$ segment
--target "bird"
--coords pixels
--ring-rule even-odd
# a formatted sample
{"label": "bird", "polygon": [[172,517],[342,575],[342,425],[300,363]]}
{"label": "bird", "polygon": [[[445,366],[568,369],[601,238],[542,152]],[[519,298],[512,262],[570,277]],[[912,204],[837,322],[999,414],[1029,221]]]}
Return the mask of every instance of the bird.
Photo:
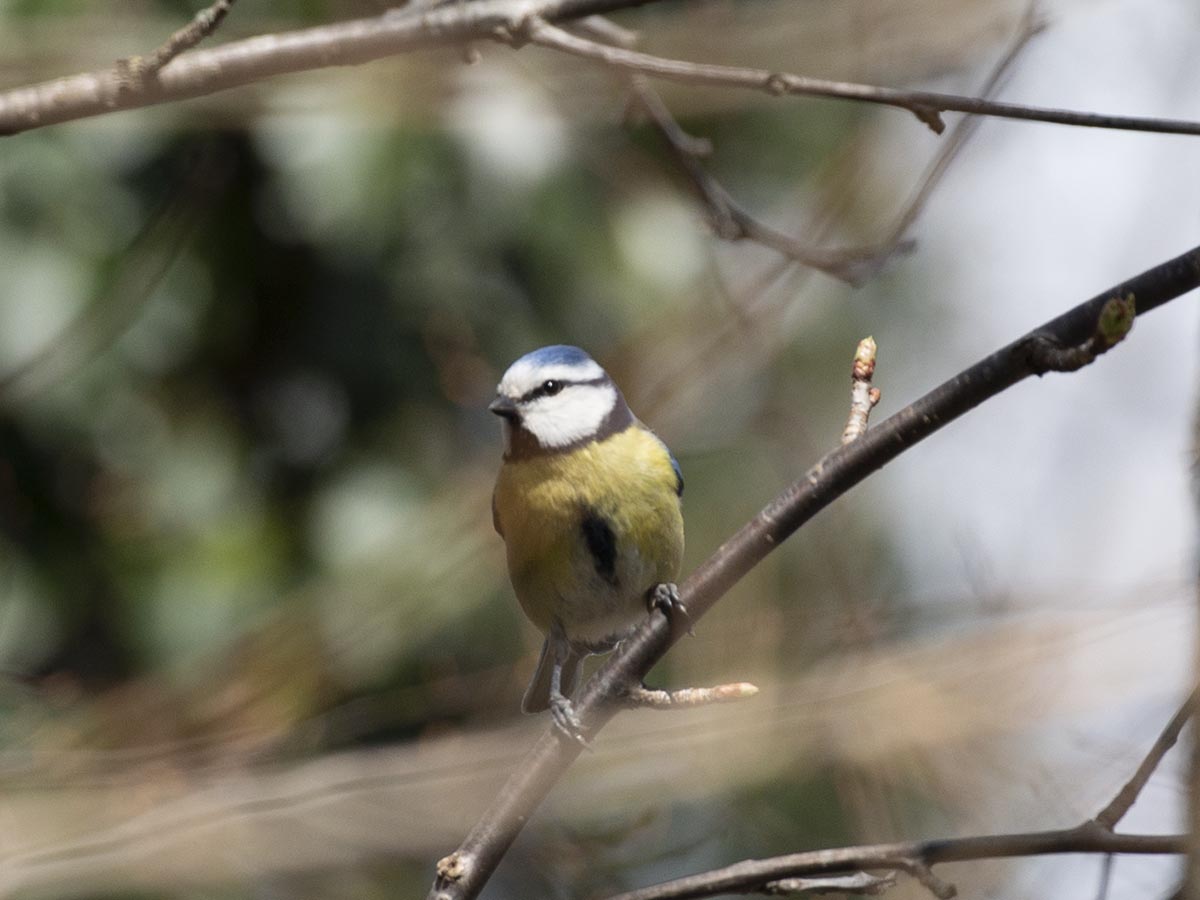
{"label": "bird", "polygon": [[550,710],[554,724],[568,736],[586,744],[571,698],[578,686],[582,658],[614,649],[655,608],[686,615],[675,583],[684,549],[682,498],[684,483],[679,464],[665,444],[634,415],[613,379],[582,348],[553,344],[528,353],[513,362],[501,378],[489,410],[501,418],[504,451],[492,499],[493,525],[505,542],[508,572],[517,599],[527,617],[545,636],[537,666],[521,704],[525,714]]}

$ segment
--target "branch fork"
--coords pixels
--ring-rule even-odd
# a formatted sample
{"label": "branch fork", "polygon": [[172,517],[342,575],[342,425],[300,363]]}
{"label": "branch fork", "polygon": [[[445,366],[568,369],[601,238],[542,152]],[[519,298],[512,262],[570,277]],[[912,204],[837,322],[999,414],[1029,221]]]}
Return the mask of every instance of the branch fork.
{"label": "branch fork", "polygon": [[117,109],[139,94],[151,98],[161,93],[161,85],[158,77],[161,70],[182,53],[190,49],[215,32],[237,0],[216,0],[211,5],[198,12],[188,24],[172,33],[165,42],[149,54],[131,56],[117,60],[113,67],[111,83],[103,93],[103,102],[109,109]]}
{"label": "branch fork", "polygon": [[119,60],[116,65],[117,75],[144,82],[154,82],[159,71],[182,53],[190,49],[215,32],[237,0],[216,0],[210,6],[198,12],[188,24],[172,33],[168,39],[150,54],[133,56]]}
{"label": "branch fork", "polygon": [[854,286],[859,284],[881,267],[885,259],[901,248],[899,240],[875,247],[828,250],[809,245],[766,224],[742,207],[701,162],[712,153],[712,144],[707,139],[690,134],[679,124],[656,91],[639,75],[630,76],[631,104],[643,111],[662,138],[679,167],[688,178],[703,207],[712,230],[717,237],[730,242],[748,240],[770,249],[793,261],[817,270]]}

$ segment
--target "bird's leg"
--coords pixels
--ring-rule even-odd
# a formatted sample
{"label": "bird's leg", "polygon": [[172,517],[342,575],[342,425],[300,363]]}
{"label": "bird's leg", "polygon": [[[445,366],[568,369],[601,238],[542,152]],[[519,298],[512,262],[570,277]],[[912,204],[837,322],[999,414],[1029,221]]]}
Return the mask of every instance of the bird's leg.
{"label": "bird's leg", "polygon": [[562,671],[570,652],[569,642],[556,626],[552,631],[551,638],[554,660],[550,678],[549,707],[554,725],[562,735],[586,748],[588,744],[582,733],[582,724],[577,715],[570,699],[564,695],[561,689]]}
{"label": "bird's leg", "polygon": [[[648,611],[652,613],[656,610],[662,611],[668,622],[674,624],[677,615],[686,623],[688,635],[694,635],[692,628],[692,621],[685,606],[681,600],[677,584],[664,582],[655,585],[646,592],[646,599]],[[642,680],[641,687],[643,691],[651,690]]]}
{"label": "bird's leg", "polygon": [[648,610],[652,612],[657,609],[662,611],[669,621],[674,621],[676,616],[680,616],[686,621],[688,634],[693,634],[691,619],[686,608],[680,598],[678,587],[673,583],[660,583],[651,588],[647,595],[647,602]]}

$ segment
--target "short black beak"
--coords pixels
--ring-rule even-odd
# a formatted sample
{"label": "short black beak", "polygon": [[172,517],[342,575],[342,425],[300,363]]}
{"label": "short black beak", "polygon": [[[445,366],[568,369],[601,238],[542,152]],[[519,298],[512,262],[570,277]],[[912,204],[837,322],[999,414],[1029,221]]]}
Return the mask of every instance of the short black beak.
{"label": "short black beak", "polygon": [[519,418],[518,410],[514,401],[509,398],[502,396],[498,396],[488,407],[489,411],[511,422],[516,422]]}

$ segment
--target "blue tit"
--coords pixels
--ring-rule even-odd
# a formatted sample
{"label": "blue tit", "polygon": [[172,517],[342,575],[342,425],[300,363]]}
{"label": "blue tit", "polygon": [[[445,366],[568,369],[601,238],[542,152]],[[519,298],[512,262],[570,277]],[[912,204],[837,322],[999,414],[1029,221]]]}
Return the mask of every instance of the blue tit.
{"label": "blue tit", "polygon": [[544,346],[516,360],[504,374],[489,410],[502,418],[504,453],[493,496],[493,521],[505,542],[510,580],[525,615],[546,635],[537,668],[523,699],[522,710],[530,714],[549,708],[558,727],[578,739],[579,727],[570,699],[579,683],[580,662],[586,655],[609,651],[634,629],[650,608],[661,607],[668,613],[680,603],[675,585],[684,545],[681,503],[683,481],[679,466],[664,443],[634,416],[613,380],[589,355],[574,346]]}

